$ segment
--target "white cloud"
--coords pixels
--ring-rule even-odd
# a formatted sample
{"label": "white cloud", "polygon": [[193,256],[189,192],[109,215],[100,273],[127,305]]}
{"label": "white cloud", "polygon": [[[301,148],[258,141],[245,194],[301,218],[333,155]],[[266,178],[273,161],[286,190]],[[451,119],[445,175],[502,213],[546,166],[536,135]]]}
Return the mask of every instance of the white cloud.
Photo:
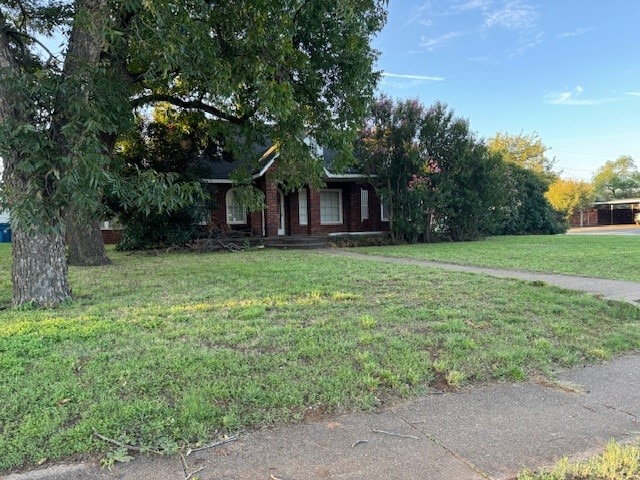
{"label": "white cloud", "polygon": [[477,10],[486,11],[491,5],[494,0],[442,0],[439,2],[431,0],[423,3],[413,8],[410,13],[405,25],[418,23],[424,26],[430,26],[434,25],[436,17],[450,16],[463,14]]}
{"label": "white cloud", "polygon": [[581,86],[576,86],[573,90],[560,92],[555,92],[545,95],[546,103],[557,105],[588,106],[600,105],[618,100],[620,99],[612,97],[591,99],[581,98],[582,93],[584,92],[584,88]]}
{"label": "white cloud", "polygon": [[461,14],[462,13],[474,10],[487,10],[490,6],[492,2],[491,0],[463,0],[448,5],[448,9],[437,14],[440,16]]}
{"label": "white cloud", "polygon": [[410,13],[408,19],[405,23],[405,27],[416,22],[426,26],[431,25],[432,21],[428,15],[428,10],[430,6],[430,1],[418,6],[413,8]]}
{"label": "white cloud", "polygon": [[565,38],[579,36],[592,31],[596,30],[596,28],[594,27],[586,27],[582,28],[577,28],[576,30],[562,33],[558,35],[558,38]]}
{"label": "white cloud", "polygon": [[420,4],[417,8],[413,8],[411,23],[420,23],[430,28],[438,23],[438,17],[449,16],[460,16],[466,26],[471,22],[477,22],[473,27],[433,36],[424,35],[419,45],[427,51],[432,52],[459,37],[480,35],[480,41],[485,41],[491,30],[504,29],[515,32],[518,38],[510,43],[515,48],[509,56],[511,58],[522,55],[528,50],[543,42],[544,33],[538,26],[540,15],[538,7],[530,0],[431,0]]}
{"label": "white cloud", "polygon": [[634,96],[639,96],[640,98],[640,92],[632,91],[634,92],[625,92],[629,95]]}
{"label": "white cloud", "polygon": [[435,38],[427,38],[423,37],[420,46],[425,47],[428,51],[432,51],[453,39],[464,35],[464,32],[457,31],[453,31]]}
{"label": "white cloud", "polygon": [[538,32],[535,36],[525,43],[520,46],[514,53],[510,55],[510,59],[524,54],[528,50],[542,43],[544,35],[544,32]]}
{"label": "white cloud", "polygon": [[396,78],[425,81],[443,81],[445,77],[433,76],[428,76],[409,74],[399,74],[384,72],[382,74],[383,77]]}
{"label": "white cloud", "polygon": [[459,11],[463,11],[475,9],[483,9],[487,8],[490,4],[490,0],[468,0],[457,4],[453,7]]}
{"label": "white cloud", "polygon": [[503,2],[500,7],[486,14],[484,24],[486,28],[500,27],[512,30],[528,30],[536,26],[539,15],[536,9],[525,1],[519,0],[508,0]]}

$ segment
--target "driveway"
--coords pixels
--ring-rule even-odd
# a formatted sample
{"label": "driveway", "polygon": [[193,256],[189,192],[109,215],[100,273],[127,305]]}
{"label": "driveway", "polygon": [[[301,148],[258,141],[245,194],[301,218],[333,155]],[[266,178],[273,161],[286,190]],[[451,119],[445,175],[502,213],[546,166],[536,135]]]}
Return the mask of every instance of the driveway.
{"label": "driveway", "polygon": [[567,234],[572,235],[640,235],[640,226],[633,224],[627,224],[625,225],[614,225],[600,226],[576,228],[572,228],[567,231]]}

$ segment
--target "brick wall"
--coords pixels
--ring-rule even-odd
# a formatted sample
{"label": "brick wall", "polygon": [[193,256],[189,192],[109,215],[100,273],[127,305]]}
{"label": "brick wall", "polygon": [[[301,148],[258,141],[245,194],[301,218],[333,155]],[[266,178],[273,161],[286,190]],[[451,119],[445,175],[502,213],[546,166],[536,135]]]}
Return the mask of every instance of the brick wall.
{"label": "brick wall", "polygon": [[[576,212],[570,219],[570,227],[590,226],[594,226],[598,225],[598,210],[594,208],[582,211],[582,217],[580,212]],[[581,219],[583,220],[581,224]]]}
{"label": "brick wall", "polygon": [[280,212],[278,206],[278,196],[279,194],[278,189],[275,184],[267,179],[265,186],[265,214],[264,212],[266,230],[265,228],[266,236],[277,236],[280,219]]}
{"label": "brick wall", "polygon": [[247,221],[243,224],[228,225],[226,218],[226,194],[234,186],[230,184],[218,184],[215,189],[212,195],[214,202],[218,207],[211,211],[208,229],[214,233],[229,233],[235,230],[242,231],[250,231],[252,235],[258,236],[262,235],[262,212],[247,212]]}
{"label": "brick wall", "polygon": [[[306,188],[308,220],[308,225],[300,225],[299,204],[299,196],[298,191],[284,195],[285,225],[285,235],[327,235],[331,233],[379,231],[388,231],[390,222],[382,222],[380,217],[381,209],[380,202],[372,186],[366,183],[346,182],[330,182],[326,184],[326,189],[339,189],[342,193],[342,224],[321,225],[320,206],[320,191]],[[265,192],[265,212],[252,212],[247,214],[247,223],[243,225],[226,225],[226,194],[232,185],[222,184],[218,185],[213,195],[216,203],[219,207],[211,212],[210,228],[214,231],[228,232],[232,230],[251,230],[253,235],[277,236],[280,219],[280,212],[278,206],[278,189],[274,182],[270,181],[271,175],[267,173],[266,179],[262,178],[256,186]],[[366,189],[369,193],[369,218],[363,221],[361,217],[361,189]],[[262,226],[263,218],[265,225],[264,231]]]}
{"label": "brick wall", "polygon": [[120,240],[122,235],[121,230],[117,229],[115,230],[101,230],[102,237],[105,245],[112,244],[117,244]]}
{"label": "brick wall", "polygon": [[[373,188],[367,183],[340,183],[336,182],[326,184],[326,189],[338,189],[342,191],[342,206],[343,220],[341,224],[322,225],[320,211],[320,191],[308,190],[308,208],[309,226],[299,226],[297,197],[292,203],[295,207],[295,212],[292,216],[295,220],[296,228],[292,228],[293,234],[298,234],[325,235],[332,233],[347,232],[387,231],[390,223],[381,221],[380,214],[380,202]],[[362,221],[361,216],[361,189],[369,190],[369,219]]]}

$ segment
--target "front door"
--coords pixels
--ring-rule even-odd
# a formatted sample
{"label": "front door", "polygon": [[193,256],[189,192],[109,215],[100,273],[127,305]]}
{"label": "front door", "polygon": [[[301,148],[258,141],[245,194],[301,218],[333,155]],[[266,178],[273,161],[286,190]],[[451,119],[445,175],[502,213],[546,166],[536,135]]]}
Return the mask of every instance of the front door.
{"label": "front door", "polygon": [[280,236],[285,235],[285,206],[284,195],[282,191],[278,190],[277,201],[277,206],[279,214],[279,220],[277,234]]}

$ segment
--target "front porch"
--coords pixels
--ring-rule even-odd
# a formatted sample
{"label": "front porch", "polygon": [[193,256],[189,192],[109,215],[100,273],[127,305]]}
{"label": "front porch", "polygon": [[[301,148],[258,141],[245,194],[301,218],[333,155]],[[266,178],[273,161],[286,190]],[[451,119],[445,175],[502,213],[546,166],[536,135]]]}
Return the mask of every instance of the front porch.
{"label": "front porch", "polygon": [[320,236],[295,235],[291,236],[278,236],[264,237],[263,241],[265,248],[290,249],[316,249],[327,248],[329,245],[329,237],[325,236]]}

